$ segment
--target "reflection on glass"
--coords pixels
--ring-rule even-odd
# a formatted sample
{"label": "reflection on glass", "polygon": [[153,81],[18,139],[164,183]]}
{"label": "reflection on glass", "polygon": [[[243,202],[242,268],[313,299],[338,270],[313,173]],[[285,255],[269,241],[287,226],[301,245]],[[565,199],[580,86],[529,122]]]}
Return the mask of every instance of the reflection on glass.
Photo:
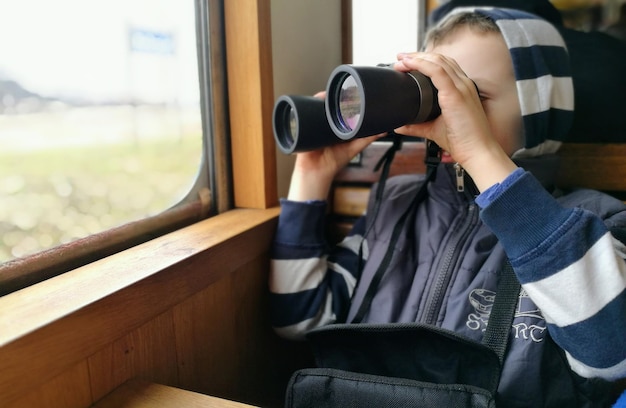
{"label": "reflection on glass", "polygon": [[360,119],[361,105],[362,101],[359,93],[358,86],[353,76],[348,75],[342,84],[339,94],[339,109],[340,119],[342,124],[347,131],[353,131],[358,124]]}
{"label": "reflection on glass", "polygon": [[289,108],[289,128],[290,132],[289,135],[291,139],[291,143],[293,143],[297,136],[298,130],[298,124],[297,119],[295,113],[293,109]]}

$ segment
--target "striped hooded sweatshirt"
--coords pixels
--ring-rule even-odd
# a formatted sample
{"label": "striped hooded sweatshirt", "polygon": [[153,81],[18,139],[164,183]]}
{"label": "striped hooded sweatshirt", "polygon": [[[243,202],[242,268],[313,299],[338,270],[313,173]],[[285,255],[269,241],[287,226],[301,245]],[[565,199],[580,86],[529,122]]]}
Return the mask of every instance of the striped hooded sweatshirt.
{"label": "striped hooded sweatshirt", "polygon": [[[555,171],[555,153],[570,125],[573,106],[573,93],[566,49],[554,27],[530,13],[504,9],[476,8],[453,10],[451,14],[473,10],[495,20],[511,53],[524,125],[525,148],[513,155],[519,168],[503,182],[479,194],[466,174],[464,192],[457,191],[457,169],[448,164],[439,164],[435,179],[428,184],[428,195],[410,214],[394,247],[393,255],[362,322],[374,323],[418,322],[436,325],[481,342],[500,274],[508,258],[522,286],[498,392],[499,407],[569,407],[606,406],[607,382],[626,377],[626,206],[621,201],[589,189],[558,194],[550,188]],[[351,322],[389,245],[390,236],[398,218],[410,206],[423,180],[411,174],[388,179],[377,216],[370,220],[375,201],[372,194],[366,215],[357,221],[351,233],[335,247],[329,247],[324,237],[326,202],[293,202],[284,199],[273,246],[270,286],[273,326],[278,334],[291,339],[302,339],[308,330],[332,323]],[[360,271],[359,252],[365,265]]]}

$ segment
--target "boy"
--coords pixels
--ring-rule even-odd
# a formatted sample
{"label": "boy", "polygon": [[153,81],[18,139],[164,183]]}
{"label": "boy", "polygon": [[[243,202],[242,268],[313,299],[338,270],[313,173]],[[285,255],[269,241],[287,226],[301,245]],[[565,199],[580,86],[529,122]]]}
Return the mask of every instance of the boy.
{"label": "boy", "polygon": [[[548,192],[554,176],[550,155],[557,150],[572,121],[573,93],[566,48],[554,27],[533,15],[512,9],[456,9],[429,32],[425,53],[400,54],[394,68],[401,71],[417,70],[430,77],[437,89],[442,115],[431,122],[403,126],[396,132],[434,140],[445,152],[434,179],[429,183],[427,197],[412,210],[395,245],[392,259],[362,320],[359,312],[368,286],[386,252],[396,220],[409,208],[421,181],[413,175],[389,179],[376,219],[361,218],[347,238],[329,253],[323,235],[325,200],[335,173],[376,137],[298,155],[287,200],[283,200],[275,243],[270,282],[275,330],[286,337],[299,339],[311,328],[337,322],[359,321],[372,323],[419,322],[437,325],[478,341],[482,338],[499,276],[508,257],[522,286],[522,290],[498,392],[502,407],[527,407],[596,406],[607,402],[603,379],[612,380],[626,376],[626,247],[609,232],[621,237],[626,226],[626,210],[623,203],[596,192],[580,191],[556,198]],[[359,252],[365,264],[360,272]],[[367,212],[372,215],[372,199]]]}

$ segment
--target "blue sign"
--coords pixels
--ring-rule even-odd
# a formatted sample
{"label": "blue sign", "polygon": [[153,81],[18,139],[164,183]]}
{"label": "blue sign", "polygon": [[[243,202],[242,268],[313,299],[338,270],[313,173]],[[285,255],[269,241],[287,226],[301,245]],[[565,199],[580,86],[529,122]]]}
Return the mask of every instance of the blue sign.
{"label": "blue sign", "polygon": [[132,28],[130,31],[130,50],[133,52],[139,52],[155,54],[170,55],[175,54],[176,50],[175,38],[174,34],[166,32],[161,32],[149,30]]}

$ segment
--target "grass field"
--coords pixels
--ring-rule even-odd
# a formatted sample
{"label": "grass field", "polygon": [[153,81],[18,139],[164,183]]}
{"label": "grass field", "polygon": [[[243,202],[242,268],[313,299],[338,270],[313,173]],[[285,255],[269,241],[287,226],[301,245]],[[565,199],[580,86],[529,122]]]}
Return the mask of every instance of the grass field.
{"label": "grass field", "polygon": [[[98,145],[70,143],[63,146],[32,149],[0,149],[0,263],[157,213],[171,206],[186,194],[194,180],[200,163],[202,140],[199,132],[169,137],[156,135],[139,139],[126,137],[116,141]],[[0,146],[6,146],[6,139]]]}

